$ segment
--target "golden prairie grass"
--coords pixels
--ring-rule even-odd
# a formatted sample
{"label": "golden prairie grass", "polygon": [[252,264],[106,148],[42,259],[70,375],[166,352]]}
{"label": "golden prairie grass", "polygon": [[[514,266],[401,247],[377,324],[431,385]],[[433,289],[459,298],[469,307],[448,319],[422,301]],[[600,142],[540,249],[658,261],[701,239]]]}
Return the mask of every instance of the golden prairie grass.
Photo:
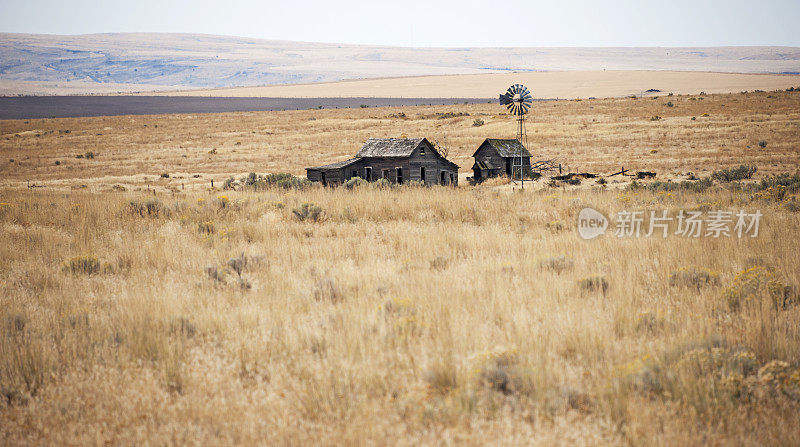
{"label": "golden prairie grass", "polygon": [[[797,192],[776,186],[755,192],[720,183],[704,192],[606,188],[587,181],[577,189],[547,188],[543,179],[523,192],[506,185],[448,188],[270,188],[257,192],[219,190],[225,178],[249,171],[302,173],[301,167],[347,157],[369,136],[447,132],[454,156],[464,169],[481,138],[513,133],[513,123],[493,105],[405,108],[407,120],[386,118],[394,109],[0,121],[3,181],[0,191],[0,437],[9,444],[400,444],[565,444],[792,444],[800,421],[800,334],[797,303],[800,221],[794,205]],[[581,172],[625,167],[659,171],[659,178],[691,170],[704,177],[722,165],[756,164],[758,174],[796,170],[800,95],[794,92],[671,98],[672,108],[653,98],[545,103],[529,128],[534,153],[578,161]],[[764,215],[759,237],[578,238],[576,216],[586,205],[611,216],[621,210],[760,210]],[[469,112],[470,116],[439,120],[436,113]],[[476,114],[487,122],[480,129],[470,126]],[[95,159],[73,158],[92,150]],[[45,188],[26,189],[26,180]]]}
{"label": "golden prairie grass", "polygon": [[[797,307],[776,308],[770,300],[771,286],[747,288],[749,306],[729,307],[726,288],[743,287],[742,272],[757,263],[785,285],[800,284],[798,262],[800,225],[797,215],[770,201],[749,202],[749,196],[724,190],[668,196],[642,191],[620,193],[597,189],[498,193],[488,188],[361,188],[315,189],[166,194],[2,191],[0,265],[2,386],[0,433],[10,443],[240,443],[553,444],[702,443],[712,439],[721,444],[790,443],[798,422],[797,380],[800,352]],[[610,215],[622,209],[690,209],[710,201],[722,208],[759,207],[766,216],[758,238],[657,238],[580,240],[573,226],[579,209],[589,205]],[[715,271],[720,284],[671,284],[671,273],[687,267]],[[298,219],[292,210],[314,203],[325,215],[316,221]],[[101,264],[90,275],[63,269],[75,259]],[[131,203],[157,201],[160,213],[141,213]],[[202,231],[209,222],[216,231]]]}

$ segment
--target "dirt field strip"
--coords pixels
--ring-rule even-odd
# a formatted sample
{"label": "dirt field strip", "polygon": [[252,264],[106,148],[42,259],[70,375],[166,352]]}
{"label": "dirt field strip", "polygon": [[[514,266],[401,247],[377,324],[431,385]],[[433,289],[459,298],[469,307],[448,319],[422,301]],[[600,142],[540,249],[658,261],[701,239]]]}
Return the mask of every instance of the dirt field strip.
{"label": "dirt field strip", "polygon": [[369,79],[326,83],[233,88],[156,93],[171,96],[266,97],[312,98],[317,97],[429,97],[433,98],[450,97],[495,98],[511,84],[522,83],[530,88],[535,98],[544,99],[604,98],[646,94],[647,90],[654,89],[662,91],[651,95],[663,94],[736,93],[742,91],[783,89],[800,86],[800,75],[783,75],[658,71],[578,71],[574,72],[529,72],[494,74],[428,76],[404,78]]}

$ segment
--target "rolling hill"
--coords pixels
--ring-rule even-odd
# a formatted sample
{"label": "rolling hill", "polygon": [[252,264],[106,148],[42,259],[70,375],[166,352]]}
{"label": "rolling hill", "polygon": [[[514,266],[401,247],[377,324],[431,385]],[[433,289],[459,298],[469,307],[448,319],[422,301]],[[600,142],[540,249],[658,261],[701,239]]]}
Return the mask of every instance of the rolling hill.
{"label": "rolling hill", "polygon": [[412,48],[276,41],[210,35],[131,33],[66,36],[0,33],[0,94],[74,94],[245,87],[278,84],[299,84],[370,78],[521,72],[625,70],[730,72],[737,73],[800,73],[800,48],[786,47],[644,48]]}

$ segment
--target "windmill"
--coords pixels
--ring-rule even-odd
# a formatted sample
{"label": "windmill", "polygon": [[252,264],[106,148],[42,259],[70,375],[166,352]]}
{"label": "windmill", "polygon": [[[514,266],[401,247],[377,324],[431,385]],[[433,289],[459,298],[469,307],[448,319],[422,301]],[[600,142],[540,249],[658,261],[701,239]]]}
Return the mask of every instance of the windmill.
{"label": "windmill", "polygon": [[[530,108],[532,101],[532,96],[529,90],[524,86],[520,84],[514,84],[508,88],[505,94],[499,95],[500,104],[505,105],[511,114],[517,116],[518,125],[517,132],[517,140],[523,145],[527,146],[526,130],[524,124],[525,116]],[[512,167],[512,181],[514,177],[514,168],[518,168],[520,180],[524,189],[523,154],[520,146],[517,152],[519,164]]]}

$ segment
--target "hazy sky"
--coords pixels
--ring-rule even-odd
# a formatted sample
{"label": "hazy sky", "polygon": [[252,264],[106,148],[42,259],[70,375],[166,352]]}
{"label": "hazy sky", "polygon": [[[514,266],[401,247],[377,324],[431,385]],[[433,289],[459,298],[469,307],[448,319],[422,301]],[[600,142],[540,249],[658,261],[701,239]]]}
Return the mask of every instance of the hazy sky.
{"label": "hazy sky", "polygon": [[110,32],[177,32],[227,35],[286,40],[410,46],[675,46],[776,45],[800,46],[800,0],[660,0],[525,1],[469,0],[325,1],[296,0],[292,1],[248,0],[207,1],[203,0],[102,0],[0,0],[0,32],[75,34]]}

